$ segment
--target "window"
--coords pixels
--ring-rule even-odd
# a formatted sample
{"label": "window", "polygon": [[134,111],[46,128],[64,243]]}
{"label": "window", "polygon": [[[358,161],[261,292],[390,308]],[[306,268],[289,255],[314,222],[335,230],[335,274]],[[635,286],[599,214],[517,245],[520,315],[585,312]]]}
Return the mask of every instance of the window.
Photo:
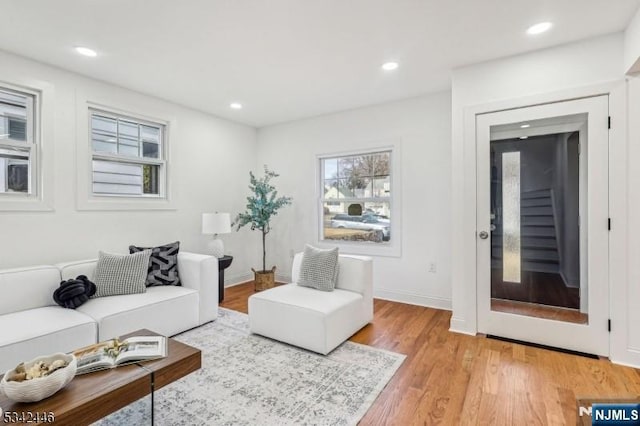
{"label": "window", "polygon": [[92,192],[94,196],[159,197],[164,197],[165,177],[166,162],[164,152],[164,145],[165,125],[91,109],[90,114],[90,125],[92,157]]}
{"label": "window", "polygon": [[36,179],[37,163],[37,142],[34,129],[36,122],[34,109],[35,95],[21,92],[6,88],[0,87],[0,196],[13,195],[35,195],[37,191]]}
{"label": "window", "polygon": [[373,244],[388,244],[391,240],[391,155],[391,151],[382,151],[346,156],[321,158],[321,203],[322,211],[321,240],[338,240],[356,242],[365,242]]}

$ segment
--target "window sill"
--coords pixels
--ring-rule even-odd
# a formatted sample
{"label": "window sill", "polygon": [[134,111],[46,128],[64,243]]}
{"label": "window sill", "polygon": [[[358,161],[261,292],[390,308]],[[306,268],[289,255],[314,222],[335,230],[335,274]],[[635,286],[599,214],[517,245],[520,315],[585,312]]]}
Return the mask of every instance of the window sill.
{"label": "window sill", "polygon": [[316,242],[317,246],[320,248],[329,248],[338,247],[341,252],[346,254],[363,255],[378,257],[401,257],[401,249],[399,240],[394,243],[367,243],[349,242],[337,240],[321,240]]}

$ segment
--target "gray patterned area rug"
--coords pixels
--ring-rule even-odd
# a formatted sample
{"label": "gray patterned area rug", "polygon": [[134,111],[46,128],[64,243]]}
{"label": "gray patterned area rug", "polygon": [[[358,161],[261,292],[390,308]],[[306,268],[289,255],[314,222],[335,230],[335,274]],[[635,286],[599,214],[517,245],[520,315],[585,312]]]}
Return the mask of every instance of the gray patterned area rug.
{"label": "gray patterned area rug", "polygon": [[[323,356],[248,333],[248,315],[220,308],[218,320],[176,336],[177,340],[202,349],[202,368],[155,393],[155,425],[355,425],[363,416],[405,359],[403,355],[347,341],[327,356]],[[144,398],[107,417],[96,424],[102,426],[142,425],[150,424],[150,398]]]}

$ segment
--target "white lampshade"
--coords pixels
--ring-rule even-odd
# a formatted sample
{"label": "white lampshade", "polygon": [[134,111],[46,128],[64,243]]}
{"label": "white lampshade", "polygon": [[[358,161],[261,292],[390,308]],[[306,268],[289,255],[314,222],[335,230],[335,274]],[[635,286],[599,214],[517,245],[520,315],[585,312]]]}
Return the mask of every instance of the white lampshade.
{"label": "white lampshade", "polygon": [[[231,222],[229,213],[214,213],[202,213],[202,234],[209,235],[217,235],[231,232]],[[220,259],[224,254],[224,244],[219,238],[215,238],[209,242],[209,249],[212,255]]]}
{"label": "white lampshade", "polygon": [[229,213],[202,213],[202,234],[208,235],[223,234],[231,232],[231,222]]}

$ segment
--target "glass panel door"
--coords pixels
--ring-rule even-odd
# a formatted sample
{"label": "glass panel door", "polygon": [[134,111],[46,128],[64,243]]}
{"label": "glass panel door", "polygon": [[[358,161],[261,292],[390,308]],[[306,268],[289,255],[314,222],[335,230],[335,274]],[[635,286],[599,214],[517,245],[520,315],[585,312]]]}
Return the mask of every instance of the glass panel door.
{"label": "glass panel door", "polygon": [[[580,213],[580,170],[581,156],[579,150],[580,132],[586,132],[587,116],[583,114],[520,123],[514,130],[512,125],[492,126],[490,147],[492,176],[491,201],[491,293],[493,310],[580,323],[588,323],[587,305],[581,308],[580,295],[586,292],[586,280],[581,283],[580,240],[588,237],[580,232],[579,217],[587,218],[587,212]],[[558,123],[563,123],[563,131],[559,131]],[[586,154],[581,160],[586,161]]]}
{"label": "glass panel door", "polygon": [[485,114],[477,116],[477,230],[478,327],[483,333],[603,355],[608,353],[608,235],[607,225],[608,209],[608,130],[606,126],[608,111],[608,97],[597,97]]}

